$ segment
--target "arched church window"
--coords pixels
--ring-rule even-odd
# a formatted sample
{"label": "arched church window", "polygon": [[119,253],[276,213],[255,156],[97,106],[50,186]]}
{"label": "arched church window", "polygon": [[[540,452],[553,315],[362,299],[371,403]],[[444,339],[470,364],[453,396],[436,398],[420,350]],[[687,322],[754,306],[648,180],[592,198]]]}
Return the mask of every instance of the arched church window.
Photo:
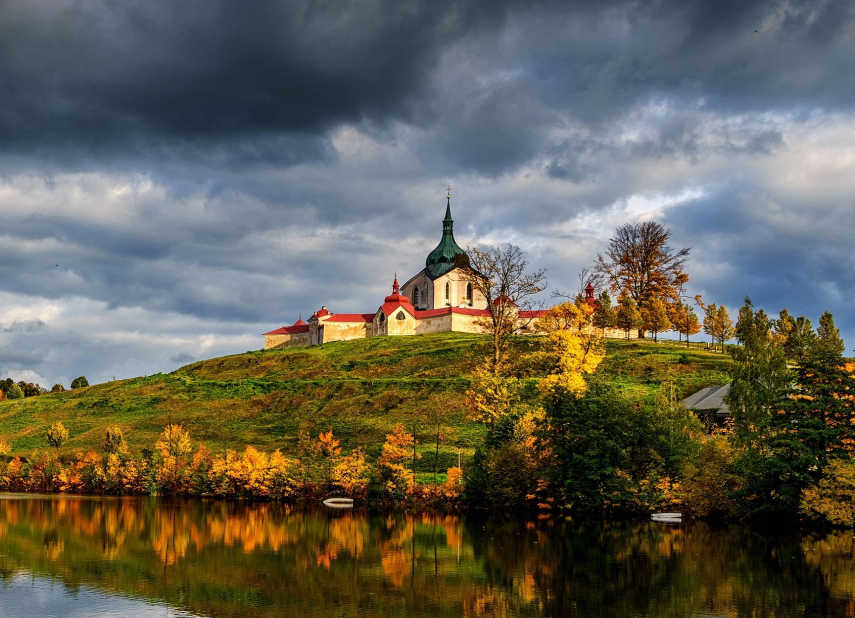
{"label": "arched church window", "polygon": [[396,318],[398,320],[405,320],[405,316],[403,311],[397,313]]}
{"label": "arched church window", "polygon": [[471,305],[472,303],[473,305],[473,294],[472,287],[471,283],[467,283],[466,290],[466,295],[467,303]]}
{"label": "arched church window", "polygon": [[419,302],[419,288],[416,286],[413,291],[413,304],[418,306]]}
{"label": "arched church window", "polygon": [[445,288],[445,296],[447,303],[450,299],[450,286],[449,282],[447,282]]}
{"label": "arched church window", "polygon": [[381,312],[380,315],[379,319],[381,323],[382,322],[385,321],[385,314]]}

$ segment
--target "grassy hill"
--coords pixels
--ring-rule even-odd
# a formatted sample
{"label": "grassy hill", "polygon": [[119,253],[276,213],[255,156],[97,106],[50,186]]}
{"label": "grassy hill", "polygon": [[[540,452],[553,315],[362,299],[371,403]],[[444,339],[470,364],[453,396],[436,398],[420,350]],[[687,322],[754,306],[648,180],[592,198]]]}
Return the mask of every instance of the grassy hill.
{"label": "grassy hill", "polygon": [[[483,427],[466,419],[464,399],[469,373],[485,352],[485,337],[454,332],[412,337],[388,337],[333,343],[315,347],[252,352],[197,362],[170,373],[100,384],[74,391],[0,403],[0,435],[12,440],[15,453],[26,455],[46,446],[45,434],[52,421],[61,420],[71,435],[64,452],[101,447],[106,425],[120,425],[132,449],[152,448],[160,431],[171,420],[186,425],[195,440],[204,442],[214,450],[254,445],[269,450],[294,451],[300,429],[315,435],[332,427],[346,449],[361,445],[374,456],[397,421],[410,425],[441,398],[449,408],[441,468],[456,462],[458,444],[467,455],[483,435]],[[684,397],[708,385],[728,382],[729,356],[667,343],[608,341],[608,353],[601,370],[634,400],[653,397],[663,379],[672,376]],[[536,377],[528,378],[526,392],[534,398]],[[524,348],[539,345],[535,339],[518,343]],[[423,459],[425,469],[433,466],[433,456]],[[424,443],[423,450],[432,453],[431,444]]]}

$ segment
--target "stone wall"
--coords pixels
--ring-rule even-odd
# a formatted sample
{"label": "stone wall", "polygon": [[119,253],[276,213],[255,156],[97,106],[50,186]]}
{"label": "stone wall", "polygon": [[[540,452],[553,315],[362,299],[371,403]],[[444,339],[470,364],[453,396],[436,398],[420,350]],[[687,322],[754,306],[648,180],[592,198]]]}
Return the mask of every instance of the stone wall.
{"label": "stone wall", "polygon": [[342,341],[369,337],[371,333],[371,323],[357,322],[337,322],[323,321],[323,342],[326,343],[334,341]]}
{"label": "stone wall", "polygon": [[441,332],[447,332],[452,330],[452,314],[448,314],[419,320],[416,326],[416,334],[425,334]]}
{"label": "stone wall", "polygon": [[301,332],[303,333],[269,335],[265,335],[265,350],[279,348],[305,346],[310,345],[310,332]]}

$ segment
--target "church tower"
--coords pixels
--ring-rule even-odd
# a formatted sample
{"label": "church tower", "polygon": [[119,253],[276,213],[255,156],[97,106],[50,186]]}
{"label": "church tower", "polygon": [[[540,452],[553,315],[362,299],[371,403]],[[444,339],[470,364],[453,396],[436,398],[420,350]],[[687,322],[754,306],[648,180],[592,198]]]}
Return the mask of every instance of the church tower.
{"label": "church tower", "polygon": [[433,310],[451,307],[486,309],[486,301],[473,291],[472,285],[461,276],[460,265],[468,263],[467,252],[456,243],[453,232],[454,221],[450,212],[450,187],[448,191],[445,217],[442,222],[442,236],[437,246],[427,256],[424,269],[401,286],[401,294],[406,295],[417,310]]}

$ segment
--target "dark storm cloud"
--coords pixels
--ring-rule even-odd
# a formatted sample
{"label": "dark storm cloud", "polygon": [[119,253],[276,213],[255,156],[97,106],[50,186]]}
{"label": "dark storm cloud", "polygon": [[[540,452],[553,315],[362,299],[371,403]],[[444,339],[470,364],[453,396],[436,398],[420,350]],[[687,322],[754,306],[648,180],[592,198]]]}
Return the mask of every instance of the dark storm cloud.
{"label": "dark storm cloud", "polygon": [[[664,214],[683,244],[693,246],[692,281],[710,300],[738,304],[746,292],[762,303],[815,315],[824,298],[841,323],[855,288],[851,250],[851,180],[841,171],[832,191],[824,170],[847,157],[845,131],[853,125],[853,2],[833,0],[598,2],[228,2],[0,2],[0,293],[15,297],[0,309],[0,373],[28,369],[46,376],[134,375],[261,344],[257,335],[327,304],[335,311],[373,311],[396,270],[401,277],[416,273],[439,238],[446,181],[456,188],[452,200],[461,245],[512,241],[524,247],[532,265],[550,267],[550,288],[575,289],[575,273],[597,255],[614,226],[639,216],[638,200],[671,204]],[[821,167],[807,164],[834,139]],[[805,179],[796,193],[783,180]]]}
{"label": "dark storm cloud", "polygon": [[848,242],[855,234],[851,200],[840,201],[818,194],[811,204],[781,203],[775,198],[790,199],[786,196],[770,195],[744,183],[734,183],[712,194],[668,213],[666,220],[681,239],[703,238],[701,253],[696,250],[693,260],[704,265],[702,273],[691,282],[698,290],[703,289],[713,301],[734,308],[741,306],[744,296],[750,296],[755,304],[774,316],[784,307],[796,315],[804,314],[816,324],[823,311],[828,310],[834,314],[836,324],[846,335],[855,332],[855,315],[852,311],[852,294],[855,289],[855,257]]}
{"label": "dark storm cloud", "polygon": [[[0,11],[0,151],[67,166],[134,165],[150,169],[167,162],[181,170],[195,166],[286,165],[332,157],[326,138],[328,131],[344,123],[399,121],[439,129],[427,147],[456,169],[467,167],[480,172],[508,170],[536,155],[545,144],[545,134],[563,116],[589,123],[608,122],[649,97],[662,96],[688,101],[703,100],[706,107],[752,112],[793,106],[851,107],[853,84],[841,77],[855,72],[855,58],[846,37],[851,28],[853,4],[845,0],[790,2],[704,2],[496,3],[407,2],[378,0],[371,2],[291,2],[287,3],[167,2],[2,3]],[[577,173],[559,165],[556,174]]]}
{"label": "dark storm cloud", "polygon": [[[425,86],[443,48],[480,21],[489,21],[490,12],[470,2],[464,10],[453,3],[383,1],[343,3],[332,2],[244,3],[204,1],[192,2],[153,2],[3,3],[0,9],[0,136],[4,149],[48,157],[54,149],[61,149],[65,157],[87,158],[99,152],[126,157],[153,155],[163,151],[180,158],[184,141],[202,146],[186,155],[288,163],[289,153],[272,142],[269,134],[318,135],[339,123],[414,117],[425,95]],[[319,156],[318,146],[310,144],[306,156]]]}

